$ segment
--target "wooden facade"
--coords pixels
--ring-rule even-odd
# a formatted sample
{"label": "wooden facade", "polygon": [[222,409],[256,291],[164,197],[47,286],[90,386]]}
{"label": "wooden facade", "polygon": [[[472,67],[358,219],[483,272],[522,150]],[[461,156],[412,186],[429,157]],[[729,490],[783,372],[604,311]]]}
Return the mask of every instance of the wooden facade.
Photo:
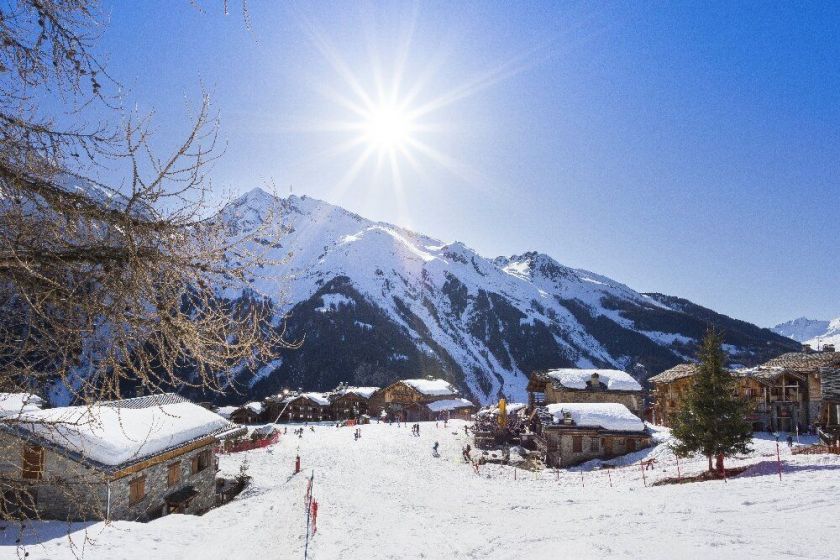
{"label": "wooden facade", "polygon": [[[403,421],[426,421],[436,419],[438,415],[425,406],[433,402],[450,399],[458,398],[458,391],[449,385],[451,390],[444,394],[426,394],[412,385],[409,380],[401,380],[395,382],[379,391],[372,396],[369,407],[372,414],[381,416],[384,411],[384,417],[394,420]],[[441,380],[434,380],[441,383],[446,383]]]}
{"label": "wooden facade", "polygon": [[330,406],[332,419],[337,420],[342,420],[355,419],[368,414],[368,399],[354,392],[348,392],[333,399]]}

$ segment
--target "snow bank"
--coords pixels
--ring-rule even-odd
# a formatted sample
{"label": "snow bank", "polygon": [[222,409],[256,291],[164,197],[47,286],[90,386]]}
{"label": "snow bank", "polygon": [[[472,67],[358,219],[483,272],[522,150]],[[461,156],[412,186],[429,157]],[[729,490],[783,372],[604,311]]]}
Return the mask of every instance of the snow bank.
{"label": "snow bank", "polygon": [[450,399],[437,401],[427,404],[427,408],[433,412],[453,411],[459,408],[470,407],[474,406],[472,402],[463,398],[459,398],[455,399]]}
{"label": "snow bank", "polygon": [[564,412],[570,414],[575,425],[589,427],[600,427],[604,429],[618,431],[644,431],[644,423],[623,405],[618,403],[558,403],[551,404],[546,407],[553,417],[555,423],[562,423],[564,416]]}
{"label": "snow bank", "polygon": [[223,406],[216,409],[216,413],[224,418],[229,418],[231,414],[240,408],[236,406]]}
{"label": "snow bank", "polygon": [[429,396],[436,396],[457,395],[458,391],[448,382],[442,379],[408,379],[401,381],[412,387],[422,394]]}
{"label": "snow bank", "polygon": [[6,417],[10,416],[14,416],[24,412],[39,410],[43,407],[43,399],[35,395],[28,393],[0,393],[0,416]]}
{"label": "snow bank", "polygon": [[140,408],[122,408],[100,404],[89,406],[64,407],[26,412],[20,415],[18,427],[35,434],[61,447],[103,464],[114,466],[153,455],[195,439],[210,435],[230,426],[229,422],[219,415],[190,402],[178,402]]}
{"label": "snow bank", "polygon": [[565,387],[575,389],[587,389],[587,382],[591,379],[593,374],[597,374],[600,381],[606,385],[608,390],[638,391],[642,390],[641,385],[627,373],[619,370],[609,369],[588,369],[564,368],[554,370],[547,372],[547,376],[556,381]]}

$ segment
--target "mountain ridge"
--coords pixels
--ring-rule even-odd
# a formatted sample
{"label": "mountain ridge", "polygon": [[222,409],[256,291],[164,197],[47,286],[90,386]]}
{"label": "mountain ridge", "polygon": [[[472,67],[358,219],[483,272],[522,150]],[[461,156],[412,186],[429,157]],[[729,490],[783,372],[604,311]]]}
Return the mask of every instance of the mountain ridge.
{"label": "mountain ridge", "polygon": [[506,257],[485,258],[461,242],[448,243],[386,222],[376,222],[326,202],[306,196],[276,197],[258,188],[245,193],[218,213],[233,235],[241,235],[270,220],[284,232],[276,245],[257,240],[269,256],[284,263],[268,266],[248,282],[249,288],[272,299],[278,318],[285,315],[289,336],[307,336],[301,350],[284,352],[271,367],[237,372],[237,387],[258,398],[287,386],[326,390],[341,381],[363,384],[384,384],[401,376],[436,375],[446,377],[476,399],[487,403],[502,394],[518,400],[525,398],[528,373],[535,369],[554,367],[616,367],[634,372],[639,379],[693,357],[697,342],[710,321],[724,329],[731,360],[747,365],[798,347],[792,340],[672,296],[640,293],[615,280],[590,271],[567,267],[545,253],[531,251]]}

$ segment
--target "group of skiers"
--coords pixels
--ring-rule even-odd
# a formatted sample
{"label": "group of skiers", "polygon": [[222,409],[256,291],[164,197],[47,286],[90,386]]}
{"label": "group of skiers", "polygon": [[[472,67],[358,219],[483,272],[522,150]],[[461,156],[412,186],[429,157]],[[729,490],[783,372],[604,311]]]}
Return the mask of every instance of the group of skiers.
{"label": "group of skiers", "polygon": [[361,428],[356,428],[354,432],[354,440],[357,441],[361,438]]}
{"label": "group of skiers", "polygon": [[416,423],[412,425],[412,435],[419,437],[420,435],[420,423]]}

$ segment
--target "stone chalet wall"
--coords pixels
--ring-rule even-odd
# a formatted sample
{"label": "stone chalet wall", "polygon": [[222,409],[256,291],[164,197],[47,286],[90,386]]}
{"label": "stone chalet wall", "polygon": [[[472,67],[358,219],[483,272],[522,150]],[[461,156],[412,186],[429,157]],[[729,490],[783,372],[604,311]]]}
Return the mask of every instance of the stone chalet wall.
{"label": "stone chalet wall", "polygon": [[545,398],[546,404],[561,403],[617,403],[622,404],[628,408],[634,415],[641,417],[642,409],[642,396],[641,391],[606,391],[578,390],[557,388],[550,382],[546,384]]}
{"label": "stone chalet wall", "polygon": [[[209,466],[198,473],[191,475],[191,461],[193,457],[205,450],[212,450],[214,445],[210,444],[196,449],[111,482],[111,519],[136,520],[146,520],[155,518],[165,514],[165,497],[175,491],[186,486],[193,486],[199,493],[194,497],[186,511],[191,514],[202,513],[215,505],[215,495],[216,459],[214,454]],[[130,483],[141,476],[146,476],[145,488],[146,496],[136,504],[129,505]],[[180,461],[181,479],[179,485],[168,487],[168,466]]]}
{"label": "stone chalet wall", "polygon": [[[192,457],[205,450],[214,448],[212,443],[190,451],[178,456],[109,482],[107,474],[77,462],[49,449],[44,448],[44,471],[41,481],[31,481],[22,479],[22,469],[24,441],[9,434],[0,432],[0,473],[6,481],[0,483],[0,490],[9,491],[15,486],[28,489],[35,497],[38,517],[72,521],[105,519],[108,511],[108,491],[110,486],[110,519],[115,520],[147,520],[165,514],[165,496],[183,487],[191,485],[200,493],[192,499],[186,513],[202,513],[215,505],[215,489],[216,461],[214,453],[209,467],[193,475],[190,473]],[[136,504],[129,505],[130,487],[131,481],[141,476],[146,476],[145,497]],[[168,466],[178,460],[181,464],[181,482],[176,486],[168,487]]]}
{"label": "stone chalet wall", "polygon": [[74,521],[95,519],[100,520],[105,518],[107,499],[107,486],[105,474],[85,466],[49,449],[44,449],[44,468],[41,480],[28,480],[22,478],[24,440],[0,431],[0,471],[7,482],[3,482],[0,486],[4,492],[14,493],[14,487],[26,490],[35,500],[36,515],[41,518]]}
{"label": "stone chalet wall", "polygon": [[[547,443],[546,462],[548,466],[557,467],[566,467],[593,459],[608,459],[651,446],[651,437],[645,433],[630,433],[608,432],[596,429],[568,427],[544,428],[543,435]],[[573,436],[582,436],[582,448],[580,452],[573,451]],[[629,450],[626,442],[630,439],[635,440],[635,449]],[[608,437],[612,443],[612,453],[608,452],[606,442]],[[593,439],[596,443],[594,450],[592,446]]]}

